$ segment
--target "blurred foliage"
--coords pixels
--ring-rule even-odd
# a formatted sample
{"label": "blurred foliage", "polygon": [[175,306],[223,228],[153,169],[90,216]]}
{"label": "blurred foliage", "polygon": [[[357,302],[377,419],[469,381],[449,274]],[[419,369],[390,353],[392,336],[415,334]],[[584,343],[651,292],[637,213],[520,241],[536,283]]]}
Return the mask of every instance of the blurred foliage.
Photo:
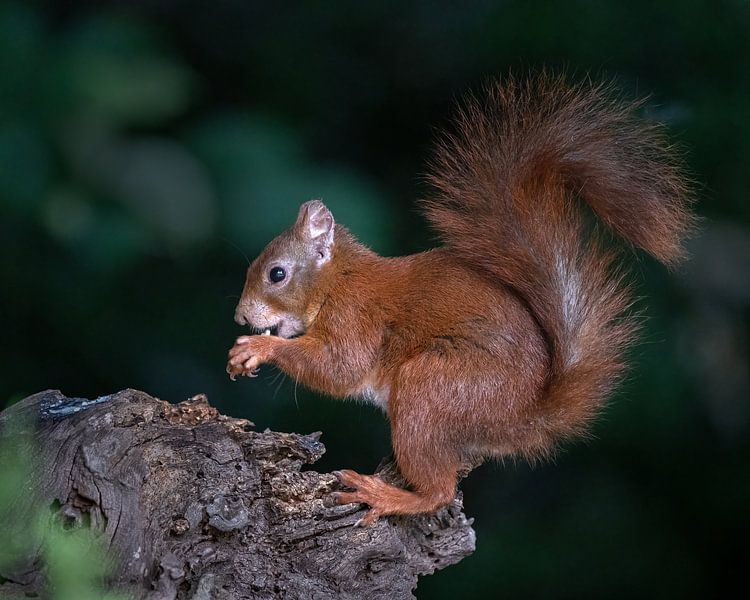
{"label": "blurred foliage", "polygon": [[[33,498],[34,462],[28,424],[13,420],[0,433],[0,533],[2,540],[0,547],[0,573],[5,574],[15,566],[21,556],[41,561],[46,584],[46,598],[57,600],[125,600],[125,596],[103,591],[103,583],[111,567],[95,530],[70,526]],[[0,596],[13,600],[17,597],[2,592],[3,578],[0,574]]]}
{"label": "blurred foliage", "polygon": [[420,583],[419,597],[706,597],[742,581],[750,495],[750,213],[746,180],[750,167],[750,4],[742,0],[627,2],[515,0],[471,3],[408,1],[399,3],[305,2],[288,5],[255,2],[89,1],[4,3],[0,4],[0,255],[1,302],[0,399],[11,402],[48,386],[89,398],[130,386],[177,401],[203,391],[224,411],[281,430],[323,430],[328,451],[319,468],[350,467],[371,471],[389,447],[386,422],[372,407],[315,397],[272,373],[231,385],[224,373],[225,354],[238,330],[231,320],[246,261],[292,221],[301,201],[322,196],[339,220],[380,253],[406,253],[429,247],[432,238],[412,205],[426,190],[420,178],[435,128],[447,123],[456,96],[492,76],[546,65],[615,79],[631,95],[650,94],[649,115],[667,123],[697,182],[705,233],[693,242],[693,261],[675,276],[640,256],[633,263],[647,320],[644,343],[637,349],[631,379],[595,428],[593,441],[571,444],[551,466],[486,465],[463,483],[468,513],[477,516],[478,550],[473,557]]}

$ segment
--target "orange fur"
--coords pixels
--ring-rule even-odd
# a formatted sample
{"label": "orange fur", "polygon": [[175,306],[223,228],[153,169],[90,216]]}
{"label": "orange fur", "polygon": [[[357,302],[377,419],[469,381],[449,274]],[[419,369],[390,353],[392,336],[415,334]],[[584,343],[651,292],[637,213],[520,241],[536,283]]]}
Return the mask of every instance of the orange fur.
{"label": "orange fur", "polygon": [[[581,433],[622,374],[624,349],[634,340],[635,324],[625,313],[631,297],[613,267],[614,256],[594,238],[584,236],[581,211],[574,203],[578,196],[617,234],[671,266],[684,256],[681,243],[693,222],[685,183],[658,128],[639,122],[633,115],[636,105],[619,102],[605,86],[568,85],[563,79],[541,74],[524,81],[510,79],[488,89],[482,100],[470,99],[459,112],[456,131],[441,138],[432,162],[433,196],[423,203],[428,218],[442,236],[445,245],[418,255],[384,259],[357,243],[318,200],[304,204],[294,226],[271,243],[250,267],[236,318],[257,328],[278,327],[279,336],[241,337],[230,352],[229,373],[252,374],[260,363],[270,362],[310,388],[339,397],[365,397],[384,407],[389,417],[396,460],[411,489],[400,489],[373,477],[342,470],[340,480],[356,491],[337,494],[340,502],[364,502],[372,506],[366,522],[387,514],[410,514],[432,510],[452,500],[459,469],[482,457],[519,455],[529,458],[547,455],[561,438]],[[281,283],[270,282],[267,272],[275,266],[283,267],[288,277]]]}

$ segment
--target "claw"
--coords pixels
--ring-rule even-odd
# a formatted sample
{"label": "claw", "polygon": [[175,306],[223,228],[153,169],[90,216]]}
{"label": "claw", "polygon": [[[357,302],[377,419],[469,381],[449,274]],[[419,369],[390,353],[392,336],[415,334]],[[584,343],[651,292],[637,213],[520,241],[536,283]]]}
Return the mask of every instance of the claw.
{"label": "claw", "polygon": [[331,495],[332,499],[339,505],[349,504],[364,503],[356,492],[332,492]]}
{"label": "claw", "polygon": [[356,522],[355,521],[354,527],[368,527],[374,524],[379,519],[380,515],[380,511],[373,509],[369,509],[365,514],[365,515]]}
{"label": "claw", "polygon": [[339,483],[347,487],[354,488],[356,489],[362,482],[362,476],[352,470],[346,469],[342,470],[333,471],[333,475],[336,476],[339,481]]}

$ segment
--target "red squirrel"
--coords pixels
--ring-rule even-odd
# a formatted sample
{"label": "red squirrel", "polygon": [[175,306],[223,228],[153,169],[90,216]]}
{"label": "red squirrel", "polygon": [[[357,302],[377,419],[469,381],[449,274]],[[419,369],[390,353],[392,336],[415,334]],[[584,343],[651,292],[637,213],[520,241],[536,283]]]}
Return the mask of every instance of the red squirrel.
{"label": "red squirrel", "polygon": [[382,516],[428,512],[452,502],[461,468],[490,457],[522,456],[531,460],[549,455],[559,440],[582,433],[624,372],[624,351],[633,341],[638,325],[628,310],[632,297],[616,262],[616,255],[587,224],[579,199],[613,232],[671,267],[684,258],[683,240],[694,224],[689,185],[660,127],[640,121],[635,114],[641,104],[622,101],[608,85],[569,84],[564,77],[542,73],[522,80],[511,78],[488,87],[480,98],[471,97],[459,107],[454,129],[439,138],[429,169],[430,196],[421,203],[427,218],[442,238],[442,246],[411,256],[382,257],[359,243],[318,199],[302,204],[295,224],[271,242],[250,266],[234,320],[266,334],[239,337],[229,353],[229,374],[254,376],[260,364],[272,364],[306,386],[334,397],[362,397],[380,406],[389,418],[395,459],[409,489],[393,486],[379,478],[345,470],[336,473],[342,484],[354,491],[335,492],[336,502],[369,504],[364,525]]}

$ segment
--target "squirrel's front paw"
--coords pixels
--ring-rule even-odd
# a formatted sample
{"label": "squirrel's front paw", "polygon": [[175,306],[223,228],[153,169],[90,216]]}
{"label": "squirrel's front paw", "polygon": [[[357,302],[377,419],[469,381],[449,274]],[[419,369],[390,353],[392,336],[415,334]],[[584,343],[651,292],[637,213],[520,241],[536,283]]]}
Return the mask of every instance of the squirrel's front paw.
{"label": "squirrel's front paw", "polygon": [[269,361],[273,353],[273,349],[280,338],[268,335],[255,335],[253,336],[242,336],[237,339],[234,346],[229,350],[229,359],[226,370],[232,380],[235,380],[237,375],[245,375],[249,377],[253,377],[257,376],[257,371],[260,365]]}

